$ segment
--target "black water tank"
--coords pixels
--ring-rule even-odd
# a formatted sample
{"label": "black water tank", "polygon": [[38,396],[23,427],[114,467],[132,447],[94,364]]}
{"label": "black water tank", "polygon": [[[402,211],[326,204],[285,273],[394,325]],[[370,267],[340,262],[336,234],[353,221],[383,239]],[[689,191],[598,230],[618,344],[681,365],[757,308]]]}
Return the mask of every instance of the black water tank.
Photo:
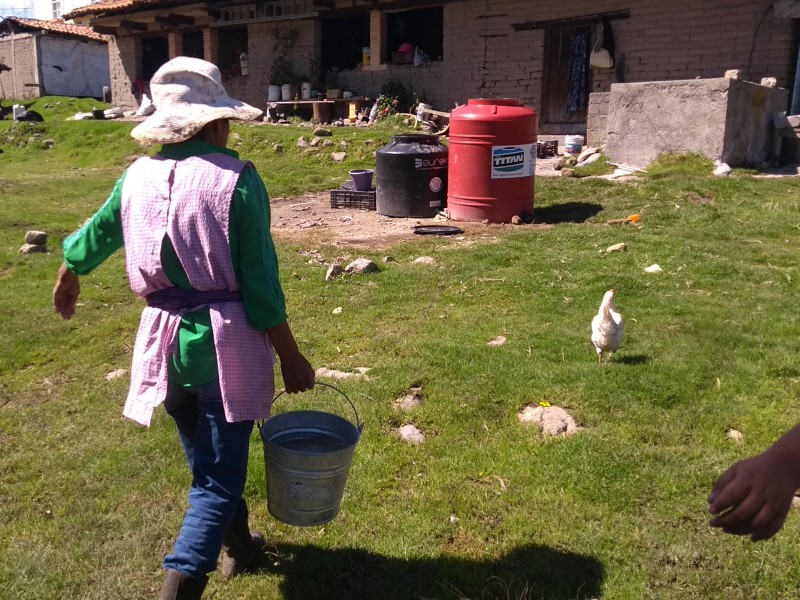
{"label": "black water tank", "polygon": [[379,214],[396,217],[433,217],[446,206],[447,190],[448,147],[439,143],[438,136],[410,134],[393,136],[393,141],[377,151],[376,158],[376,210]]}

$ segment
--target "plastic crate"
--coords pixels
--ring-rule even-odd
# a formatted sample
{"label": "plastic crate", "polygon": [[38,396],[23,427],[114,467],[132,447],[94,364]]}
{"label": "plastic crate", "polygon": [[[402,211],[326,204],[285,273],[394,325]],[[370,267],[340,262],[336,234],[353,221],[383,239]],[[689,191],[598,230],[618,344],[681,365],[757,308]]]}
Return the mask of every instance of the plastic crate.
{"label": "plastic crate", "polygon": [[558,140],[552,140],[550,141],[541,141],[537,142],[537,157],[542,158],[555,157],[558,153]]}
{"label": "plastic crate", "polygon": [[357,191],[350,189],[341,188],[330,191],[330,196],[331,208],[351,208],[367,210],[376,210],[376,192],[374,189],[370,191]]}

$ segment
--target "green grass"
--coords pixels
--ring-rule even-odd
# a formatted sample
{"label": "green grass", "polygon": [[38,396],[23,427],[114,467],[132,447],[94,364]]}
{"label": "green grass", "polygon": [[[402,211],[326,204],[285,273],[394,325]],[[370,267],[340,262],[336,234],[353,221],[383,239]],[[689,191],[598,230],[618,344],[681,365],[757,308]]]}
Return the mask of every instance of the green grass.
{"label": "green grass", "polygon": [[[733,461],[760,451],[795,423],[800,403],[797,247],[800,180],[760,179],[744,172],[717,179],[698,157],[665,157],[634,184],[583,178],[537,178],[536,219],[556,224],[551,229],[501,228],[465,240],[425,238],[391,248],[396,262],[381,265],[380,273],[325,283],[323,266],[308,264],[302,244],[277,242],[292,327],[314,366],[371,368],[368,380],[336,384],[353,400],[364,424],[339,517],[324,527],[301,529],[279,524],[267,514],[261,441],[254,435],[247,491],[254,522],[270,539],[271,564],[265,573],[228,582],[212,577],[209,598],[306,598],[743,599],[796,598],[799,522],[794,514],[776,539],[757,545],[713,531],[706,525],[705,499],[714,479]],[[130,124],[52,121],[44,124],[55,143],[50,150],[3,145],[0,223],[0,445],[0,598],[156,598],[161,582],[160,560],[170,548],[182,517],[189,480],[172,424],[160,409],[148,431],[121,419],[127,379],[105,381],[105,373],[128,366],[140,305],[128,291],[121,254],[82,280],[81,305],[74,320],[64,323],[51,311],[49,295],[60,258],[60,241],[101,204],[129,155],[141,151],[125,137]],[[274,197],[330,188],[349,165],[373,165],[371,152],[391,137],[392,127],[334,130],[334,141],[349,141],[345,164],[303,154],[295,142],[310,129],[236,126],[242,156],[254,159]],[[588,329],[604,291],[613,286],[627,323],[624,346],[609,364],[598,368]],[[516,411],[541,400],[569,409],[585,429],[569,439],[547,440],[517,422]],[[315,406],[348,416],[349,408],[322,388],[301,397],[281,398],[275,410]],[[48,255],[18,254],[27,229],[43,229],[52,236]],[[421,386],[424,402],[410,413],[397,413],[391,403],[412,386]],[[420,447],[402,444],[392,430],[412,422],[429,436]],[[109,144],[82,149],[78,140],[105,133],[98,126],[115,132]],[[641,227],[604,224],[635,212],[642,216]],[[602,250],[619,241],[629,245],[626,253],[605,254]],[[412,263],[420,254],[437,258],[435,268]],[[725,438],[729,427],[745,433],[741,445]],[[318,249],[330,261],[343,249],[324,245]],[[500,334],[508,344],[493,349],[485,344]],[[643,272],[653,262],[664,268],[660,275]],[[0,121],[0,137],[12,125]],[[377,261],[384,253],[361,252]]]}

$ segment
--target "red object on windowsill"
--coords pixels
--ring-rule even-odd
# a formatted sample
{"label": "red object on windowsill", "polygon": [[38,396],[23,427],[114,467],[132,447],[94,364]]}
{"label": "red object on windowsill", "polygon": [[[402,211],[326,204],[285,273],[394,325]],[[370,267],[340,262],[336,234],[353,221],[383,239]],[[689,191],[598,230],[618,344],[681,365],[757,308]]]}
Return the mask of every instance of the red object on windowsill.
{"label": "red object on windowsill", "polygon": [[398,65],[403,64],[409,64],[413,63],[414,57],[414,51],[413,50],[409,51],[392,51],[392,64]]}

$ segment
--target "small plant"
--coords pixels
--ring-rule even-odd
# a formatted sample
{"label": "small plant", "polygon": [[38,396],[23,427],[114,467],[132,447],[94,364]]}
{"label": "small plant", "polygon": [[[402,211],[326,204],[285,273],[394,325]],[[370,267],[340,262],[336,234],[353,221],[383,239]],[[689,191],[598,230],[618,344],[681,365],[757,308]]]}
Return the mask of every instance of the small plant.
{"label": "small plant", "polygon": [[394,96],[387,96],[381,95],[377,100],[377,110],[376,119],[379,120],[399,112],[399,99]]}
{"label": "small plant", "polygon": [[409,107],[409,97],[404,85],[402,83],[395,81],[388,81],[381,88],[381,95],[383,96],[395,98],[398,100],[397,105],[397,110],[394,112],[406,112]]}

